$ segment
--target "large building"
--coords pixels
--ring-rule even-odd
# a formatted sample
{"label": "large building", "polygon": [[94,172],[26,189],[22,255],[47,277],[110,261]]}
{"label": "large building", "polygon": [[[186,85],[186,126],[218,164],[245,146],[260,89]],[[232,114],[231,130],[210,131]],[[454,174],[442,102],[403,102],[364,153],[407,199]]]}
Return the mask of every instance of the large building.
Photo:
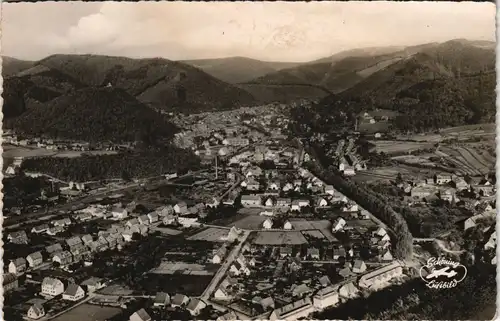
{"label": "large building", "polygon": [[362,276],[359,281],[359,286],[363,288],[368,288],[379,285],[388,281],[395,277],[401,276],[403,273],[401,264],[397,261],[394,262],[368,273]]}

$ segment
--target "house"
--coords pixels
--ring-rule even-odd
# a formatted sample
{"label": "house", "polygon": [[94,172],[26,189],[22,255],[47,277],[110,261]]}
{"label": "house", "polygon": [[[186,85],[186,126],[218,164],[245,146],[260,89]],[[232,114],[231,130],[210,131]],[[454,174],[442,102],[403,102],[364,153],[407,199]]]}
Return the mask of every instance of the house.
{"label": "house", "polygon": [[257,207],[261,206],[261,200],[260,196],[256,195],[242,195],[241,198],[241,205],[245,207]]}
{"label": "house", "polygon": [[318,279],[318,281],[322,287],[326,287],[332,284],[331,283],[331,282],[329,278],[327,278],[329,277],[325,275],[323,276],[322,277]]}
{"label": "house", "polygon": [[219,248],[217,252],[215,254],[212,259],[212,263],[215,264],[220,264],[224,259],[227,254],[227,249],[224,245],[223,247]]}
{"label": "house", "polygon": [[355,260],[353,266],[352,270],[353,272],[358,274],[363,273],[366,271],[367,267],[364,261],[360,260]]}
{"label": "house", "polygon": [[311,257],[311,259],[318,260],[320,259],[320,253],[319,249],[312,247],[314,248],[308,248],[307,251],[306,257]]}
{"label": "house", "polygon": [[293,211],[300,211],[301,207],[300,206],[299,200],[293,200],[291,204],[291,206],[290,210]]}
{"label": "house", "polygon": [[7,238],[11,243],[18,244],[28,244],[28,238],[26,232],[23,230],[19,231],[17,231],[15,232],[9,233]]}
{"label": "house", "polygon": [[283,186],[282,191],[287,192],[295,188],[294,187],[291,183],[287,183]]}
{"label": "house", "polygon": [[357,212],[359,209],[358,205],[354,203],[350,203],[352,204],[346,204],[342,209],[343,212]]}
{"label": "house", "polygon": [[71,249],[72,248],[80,246],[83,244],[81,238],[77,236],[67,239],[66,242],[67,246]]}
{"label": "house", "polygon": [[87,234],[81,237],[83,245],[87,245],[93,241],[93,237],[89,234]]}
{"label": "house", "polygon": [[337,260],[342,257],[346,258],[346,252],[344,248],[334,248],[333,251],[333,257],[336,261]]}
{"label": "house", "polygon": [[188,212],[188,208],[186,202],[182,201],[178,203],[173,208],[175,213],[179,214],[183,214]]}
{"label": "house", "polygon": [[58,262],[61,266],[68,265],[72,263],[73,263],[73,256],[71,252],[69,251],[61,251],[63,252],[59,252],[53,255],[52,260],[54,262]]}
{"label": "house", "polygon": [[152,224],[159,221],[159,217],[158,213],[154,212],[152,212],[147,214],[149,220],[149,224]]}
{"label": "house", "polygon": [[195,298],[191,300],[187,306],[186,309],[192,316],[197,316],[207,305],[206,303],[199,299]]}
{"label": "house", "polygon": [[311,290],[313,289],[309,288],[306,284],[301,284],[297,286],[293,285],[292,295],[295,297],[301,297],[313,291]]}
{"label": "house", "polygon": [[82,287],[74,283],[70,283],[72,284],[69,284],[66,290],[63,294],[62,298],[64,299],[62,300],[73,301],[78,301],[84,298],[85,296],[85,292]]}
{"label": "house", "polygon": [[49,229],[49,225],[47,224],[41,224],[43,225],[39,225],[32,228],[31,232],[37,234],[39,234],[45,232]]}
{"label": "house", "polygon": [[169,304],[170,302],[170,297],[167,293],[163,292],[158,292],[155,297],[153,306],[154,305],[156,307],[163,307]]}
{"label": "house", "polygon": [[64,284],[58,279],[49,277],[45,277],[43,280],[41,288],[41,293],[44,295],[55,297],[63,293],[64,291]]}
{"label": "house", "polygon": [[171,302],[171,306],[175,308],[176,307],[180,307],[186,305],[190,300],[190,298],[185,295],[181,294],[177,294],[172,298]]}
{"label": "house", "polygon": [[225,301],[230,300],[231,296],[229,292],[226,287],[220,286],[214,293],[214,298],[217,300]]}
{"label": "house", "polygon": [[104,287],[105,285],[101,278],[94,277],[90,277],[90,278],[81,283],[81,284],[87,288],[87,292],[90,293],[92,293]]}
{"label": "house", "polygon": [[448,174],[444,173],[442,174],[438,174],[434,176],[434,182],[439,185],[446,184],[452,182],[453,178],[451,174]]}
{"label": "house", "polygon": [[332,232],[334,233],[342,230],[345,226],[347,222],[341,217],[339,217],[333,222],[332,227]]}
{"label": "house", "polygon": [[325,185],[324,190],[325,193],[332,196],[335,194],[335,190],[333,186],[331,185]]}
{"label": "house", "polygon": [[230,311],[220,316],[215,320],[218,321],[233,321],[241,319],[238,317],[234,311],[230,310]]}
{"label": "house", "polygon": [[289,321],[294,321],[299,319],[308,317],[314,311],[314,307],[310,298],[305,298],[293,302],[286,305],[280,308],[273,310],[269,317],[270,321],[284,320]]}
{"label": "house", "polygon": [[249,274],[250,276],[250,271],[247,266],[240,261],[241,260],[236,260],[231,266],[229,270],[232,274],[237,275],[237,276],[243,274],[248,276]]}
{"label": "house", "polygon": [[266,210],[268,211],[264,211],[260,212],[260,214],[258,215],[265,216],[270,216],[270,217],[274,216],[274,212],[272,211]]}
{"label": "house", "polygon": [[382,254],[381,256],[381,260],[383,261],[390,262],[393,260],[393,257],[390,251],[389,250],[385,250]]}
{"label": "house", "polygon": [[258,191],[260,188],[260,183],[253,179],[251,179],[247,181],[246,180],[245,185],[246,189],[250,191]]}
{"label": "house", "polygon": [[140,225],[139,220],[136,218],[132,218],[134,219],[129,220],[125,223],[125,227],[126,226],[130,228],[132,228],[132,227]]}
{"label": "house", "polygon": [[[485,243],[484,248],[486,250],[491,249],[495,249],[496,247],[496,240],[497,238],[496,231],[493,231],[491,234],[489,239],[488,242]],[[10,273],[10,268],[9,271]]]}
{"label": "house", "polygon": [[463,177],[457,177],[453,179],[453,181],[454,185],[457,191],[460,191],[468,189],[470,187],[468,183],[467,183]]}
{"label": "house", "polygon": [[417,186],[413,187],[410,193],[410,196],[415,199],[421,199],[427,197],[436,193],[436,188],[437,187],[424,185],[425,186]]}
{"label": "house", "polygon": [[273,207],[275,202],[274,201],[272,197],[270,197],[265,201],[264,205],[267,207]]}
{"label": "house", "polygon": [[271,297],[268,297],[261,299],[260,302],[257,303],[260,304],[264,311],[267,311],[271,309],[275,309],[275,303],[273,298]]}
{"label": "house", "polygon": [[379,237],[385,237],[383,236],[387,235],[387,231],[384,228],[380,227],[374,232],[376,233],[373,233]]}
{"label": "house", "polygon": [[403,273],[401,264],[396,261],[392,263],[384,266],[366,274],[361,277],[359,281],[359,286],[365,288],[369,288],[380,285],[383,283],[388,281],[395,277],[401,276]]}
{"label": "house", "polygon": [[281,189],[281,185],[279,181],[271,181],[270,183],[269,181],[267,188],[268,190],[272,190],[277,191]]}
{"label": "house", "polygon": [[139,224],[145,225],[149,225],[150,223],[150,221],[148,215],[142,215],[138,217],[138,220]]}
{"label": "house", "polygon": [[473,185],[472,188],[479,196],[481,196],[485,197],[493,195],[495,191],[495,186],[490,184],[481,184],[477,185]]}
{"label": "house", "polygon": [[27,313],[27,317],[31,319],[39,319],[45,316],[45,311],[42,305],[38,303],[35,303],[29,308]]}
{"label": "house", "polygon": [[354,167],[350,166],[345,166],[343,172],[344,175],[347,176],[353,176],[355,175],[355,171]]}
{"label": "house", "polygon": [[69,218],[63,218],[65,219],[56,220],[52,222],[55,227],[59,227],[58,226],[62,227],[71,225],[72,222],[71,221]]}
{"label": "house", "polygon": [[263,174],[261,167],[254,167],[249,169],[248,169],[245,175],[247,177],[257,177]]}
{"label": "house", "polygon": [[492,210],[484,212],[485,213],[478,214],[468,218],[464,223],[464,230],[468,230],[468,229],[476,226],[478,221],[479,221],[490,218],[495,218],[496,214],[496,213],[495,209],[492,209]]}
{"label": "house", "polygon": [[454,201],[457,202],[459,201],[455,194],[455,190],[450,188],[443,191],[440,191],[440,198],[445,201],[450,202]]}
{"label": "house", "polygon": [[316,309],[320,311],[324,309],[329,307],[334,306],[339,302],[339,294],[338,292],[339,286],[329,286],[319,290],[313,297],[313,304]]}
{"label": "house", "polygon": [[293,227],[290,221],[287,220],[287,222],[286,220],[283,226],[283,229],[288,230],[294,229],[293,228]]}
{"label": "house", "polygon": [[29,267],[33,268],[38,266],[42,264],[43,260],[42,254],[40,251],[29,254],[26,258],[27,263],[28,261]]}
{"label": "house", "polygon": [[269,218],[267,219],[263,222],[263,228],[266,229],[271,229],[273,225],[273,221]]}
{"label": "house", "polygon": [[358,288],[355,286],[353,282],[349,282],[344,284],[339,287],[339,293],[340,297],[347,298],[352,298],[356,297],[359,292]]}
{"label": "house", "polygon": [[18,275],[26,271],[27,267],[27,263],[25,259],[23,258],[16,258],[16,259],[10,261],[8,268],[8,272],[14,275]]}
{"label": "house", "polygon": [[152,319],[150,315],[142,308],[141,309],[135,312],[130,316],[129,321],[152,321]]}
{"label": "house", "polygon": [[16,289],[19,285],[18,284],[18,280],[16,275],[11,273],[4,273],[3,276],[3,290],[6,292]]}
{"label": "house", "polygon": [[317,197],[316,203],[316,207],[324,207],[328,206],[328,201],[325,199],[321,197],[319,197],[318,199]]}
{"label": "house", "polygon": [[276,206],[279,207],[290,207],[291,205],[291,199],[289,198],[278,198],[276,202]]}

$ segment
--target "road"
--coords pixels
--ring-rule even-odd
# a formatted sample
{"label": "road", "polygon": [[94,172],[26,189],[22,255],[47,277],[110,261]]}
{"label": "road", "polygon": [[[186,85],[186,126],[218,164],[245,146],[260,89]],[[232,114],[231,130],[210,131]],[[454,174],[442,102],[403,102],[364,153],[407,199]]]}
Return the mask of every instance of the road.
{"label": "road", "polygon": [[210,283],[200,297],[202,300],[206,301],[210,298],[212,294],[216,289],[216,288],[221,281],[223,277],[227,275],[228,270],[233,262],[235,261],[239,254],[244,243],[250,234],[250,231],[243,231],[243,235],[240,237],[238,245],[235,247],[233,249],[227,257],[222,265],[212,279]]}

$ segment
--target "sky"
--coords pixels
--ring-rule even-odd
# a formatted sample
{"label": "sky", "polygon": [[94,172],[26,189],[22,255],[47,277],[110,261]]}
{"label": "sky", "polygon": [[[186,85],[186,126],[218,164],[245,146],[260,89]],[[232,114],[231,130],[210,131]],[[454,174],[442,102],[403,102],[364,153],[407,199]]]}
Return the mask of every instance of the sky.
{"label": "sky", "polygon": [[433,42],[442,42],[458,38],[495,41],[495,7],[494,3],[458,2],[270,2],[135,2],[37,2],[33,3],[2,3],[2,54],[20,59],[37,60],[56,53],[73,54],[101,54],[134,57],[161,57],[174,60],[195,59],[241,56],[268,61],[304,62],[328,56],[341,51],[365,47],[414,45]]}

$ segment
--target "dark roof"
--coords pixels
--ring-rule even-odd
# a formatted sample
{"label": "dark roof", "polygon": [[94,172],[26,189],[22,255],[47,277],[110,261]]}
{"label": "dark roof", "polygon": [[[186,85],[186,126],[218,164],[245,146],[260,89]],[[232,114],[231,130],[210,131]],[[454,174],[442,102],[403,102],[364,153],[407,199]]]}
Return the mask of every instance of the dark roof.
{"label": "dark roof", "polygon": [[79,285],[75,284],[76,283],[72,283],[70,284],[69,284],[64,294],[72,296],[74,296],[76,295],[79,288],[80,288]]}
{"label": "dark roof", "polygon": [[8,284],[14,282],[17,278],[14,274],[10,273],[5,273],[3,276],[3,284]]}

